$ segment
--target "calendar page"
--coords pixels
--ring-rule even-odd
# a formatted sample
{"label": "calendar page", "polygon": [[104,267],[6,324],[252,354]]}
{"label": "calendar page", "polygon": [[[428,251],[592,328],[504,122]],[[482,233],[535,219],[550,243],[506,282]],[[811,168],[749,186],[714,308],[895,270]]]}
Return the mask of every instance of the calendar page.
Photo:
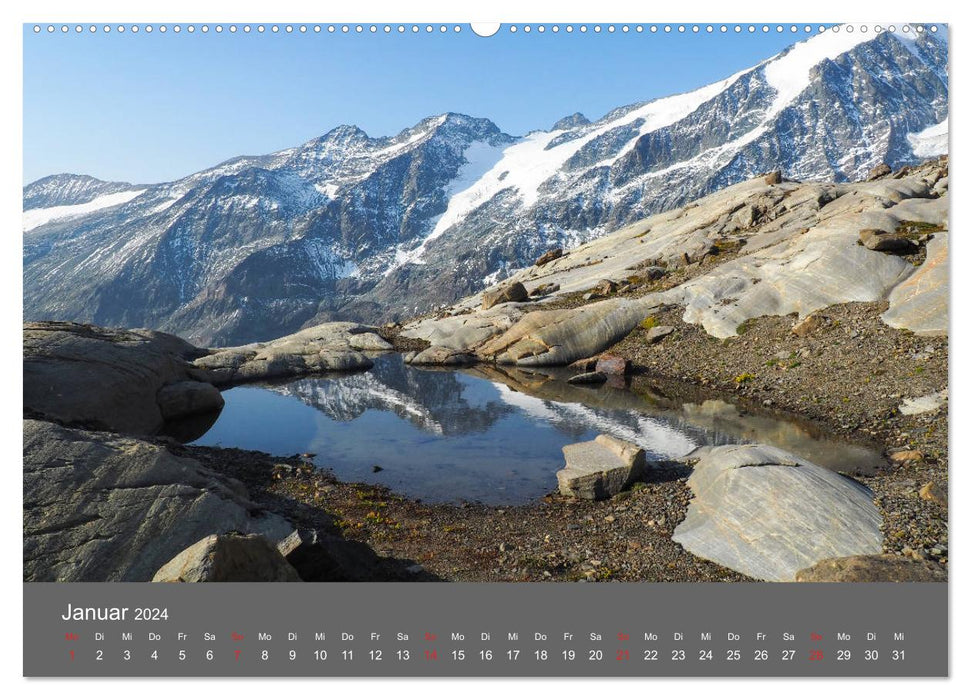
{"label": "calendar page", "polygon": [[949,536],[949,31],[947,23],[463,23],[99,22],[23,24],[23,675],[33,677],[947,677]]}

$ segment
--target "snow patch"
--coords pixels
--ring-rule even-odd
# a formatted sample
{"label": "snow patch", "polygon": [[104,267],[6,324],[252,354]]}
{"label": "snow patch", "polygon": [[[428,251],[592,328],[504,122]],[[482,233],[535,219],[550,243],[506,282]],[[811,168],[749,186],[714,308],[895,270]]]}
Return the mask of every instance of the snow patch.
{"label": "snow patch", "polygon": [[907,139],[915,156],[922,158],[928,158],[948,153],[949,139],[948,117],[944,120],[921,131],[908,134]]}
{"label": "snow patch", "polygon": [[126,203],[137,197],[147,190],[142,189],[114,193],[100,196],[88,202],[74,205],[65,205],[45,208],[31,209],[23,212],[23,231],[27,232],[51,222],[69,219],[77,218],[96,211]]}

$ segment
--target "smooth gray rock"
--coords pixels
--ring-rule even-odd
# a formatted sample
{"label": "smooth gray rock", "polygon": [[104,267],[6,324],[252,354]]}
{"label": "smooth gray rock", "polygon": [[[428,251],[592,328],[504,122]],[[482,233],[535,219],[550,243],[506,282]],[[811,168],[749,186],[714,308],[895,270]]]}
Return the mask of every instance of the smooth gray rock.
{"label": "smooth gray rock", "polygon": [[658,342],[675,331],[675,327],[663,325],[661,326],[654,326],[647,331],[646,338],[648,343],[653,344]]}
{"label": "smooth gray rock", "polygon": [[674,531],[673,540],[695,555],[755,578],[770,581],[794,581],[798,572],[824,559],[856,555],[879,554],[882,550],[881,518],[868,489],[853,481],[779,449],[764,445],[732,445],[713,448],[698,461],[688,483],[694,495],[685,519]]}
{"label": "smooth gray rock", "polygon": [[66,428],[45,421],[24,420],[23,525],[24,581],[149,581],[161,565],[205,535],[232,531],[263,534],[275,542],[294,529],[280,516],[263,513],[248,497],[244,485],[206,469],[196,460],[176,457],[164,447],[124,436]]}
{"label": "smooth gray rock", "polygon": [[240,347],[216,349],[194,362],[195,367],[204,371],[211,382],[218,386],[261,380],[330,372],[364,370],[373,366],[373,361],[360,350],[377,351],[390,350],[391,346],[378,335],[373,327],[347,322],[333,322],[311,327],[266,343],[256,343]]}
{"label": "smooth gray rock", "polygon": [[408,363],[414,365],[440,365],[444,366],[465,365],[473,364],[477,362],[477,358],[473,355],[456,351],[442,346],[432,346],[419,352],[408,360]]}
{"label": "smooth gray rock", "polygon": [[182,551],[159,569],[151,581],[158,583],[241,582],[298,582],[302,579],[281,553],[263,536],[254,534],[246,535],[232,533],[224,535],[210,535]]}
{"label": "smooth gray rock", "polygon": [[559,490],[562,495],[591,500],[602,500],[616,495],[641,478],[646,464],[644,450],[631,443],[606,435],[598,435],[596,440],[568,445],[562,447],[566,461],[565,468],[557,472]]}
{"label": "smooth gray rock", "polygon": [[890,307],[880,318],[893,328],[905,328],[922,335],[947,335],[949,327],[949,256],[948,231],[936,232],[926,246],[926,259],[912,275],[892,290],[888,298]]}
{"label": "smooth gray rock", "polygon": [[[92,428],[137,434],[153,434],[162,428],[166,418],[159,403],[161,391],[167,385],[198,379],[200,374],[188,361],[204,352],[175,336],[143,330],[111,329],[76,323],[40,322],[23,324],[24,410],[63,422],[77,424]],[[214,403],[215,397],[207,391],[208,400]]]}

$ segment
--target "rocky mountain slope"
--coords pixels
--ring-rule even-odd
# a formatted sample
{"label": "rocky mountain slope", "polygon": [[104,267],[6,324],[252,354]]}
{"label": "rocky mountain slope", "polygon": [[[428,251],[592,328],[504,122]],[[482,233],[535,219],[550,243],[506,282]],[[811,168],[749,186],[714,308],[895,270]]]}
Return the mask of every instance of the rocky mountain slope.
{"label": "rocky mountain slope", "polygon": [[866,34],[844,30],[817,35],[752,68],[689,93],[619,108],[593,123],[578,114],[517,139],[487,120],[452,113],[429,118],[391,138],[373,138],[353,126],[341,126],[306,144],[266,156],[240,157],[174,182],[148,186],[102,182],[74,174],[47,178],[24,187],[24,305],[26,318],[71,320],[174,331],[197,343],[223,344],[265,340],[335,317],[368,321],[407,317],[475,291],[531,263],[545,249],[578,245],[654,213],[665,211],[761,172],[780,169],[792,180],[857,181],[882,161],[895,169],[946,149],[948,108],[947,43],[944,32]]}

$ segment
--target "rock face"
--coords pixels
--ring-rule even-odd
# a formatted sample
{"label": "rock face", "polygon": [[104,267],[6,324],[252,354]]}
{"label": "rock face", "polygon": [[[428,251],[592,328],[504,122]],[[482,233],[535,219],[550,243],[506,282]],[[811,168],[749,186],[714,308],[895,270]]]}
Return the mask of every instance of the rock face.
{"label": "rock face", "polygon": [[[88,203],[105,192],[129,192],[130,200],[70,219],[53,219],[31,228],[24,242],[24,309],[26,318],[65,318],[167,329],[204,345],[233,345],[280,336],[305,326],[339,318],[385,322],[393,313],[406,318],[472,293],[531,263],[548,249],[575,245],[773,169],[799,181],[861,181],[881,161],[896,169],[937,153],[916,137],[930,127],[946,134],[948,110],[948,32],[827,33],[719,82],[673,98],[619,106],[595,122],[570,121],[520,137],[504,134],[491,121],[452,113],[429,117],[390,138],[372,138],[357,127],[343,125],[306,143],[271,154],[234,159],[173,182],[136,187],[120,183],[81,183],[79,176],[58,176],[28,185],[23,194],[26,219],[40,222],[56,205]],[[538,269],[555,269],[560,259]]]}
{"label": "rock face", "polygon": [[69,323],[24,323],[24,409],[60,421],[98,429],[138,434],[154,434],[167,420],[221,407],[222,399],[211,385],[198,382],[206,376],[192,367],[190,361],[205,352],[174,336],[143,330],[121,330]]}
{"label": "rock face", "polygon": [[243,582],[297,582],[302,581],[296,571],[276,548],[264,536],[254,535],[225,534],[208,536],[178,554],[158,570],[151,581],[159,583]]}
{"label": "rock face", "polygon": [[794,581],[797,572],[827,558],[879,554],[882,550],[881,518],[868,489],[853,481],[776,448],[762,445],[716,446],[701,457],[687,483],[694,494],[685,519],[674,531],[673,539],[694,554],[752,577],[768,581]]}
{"label": "rock face", "polygon": [[218,386],[250,381],[323,372],[369,369],[374,363],[361,351],[383,351],[392,349],[391,345],[377,334],[375,328],[347,322],[324,323],[266,343],[256,343],[245,346],[212,350],[209,354],[196,360],[193,365]]}
{"label": "rock face", "polygon": [[949,300],[948,243],[948,231],[936,232],[926,246],[927,257],[918,269],[906,280],[892,290],[888,298],[890,306],[881,318],[893,328],[905,328],[922,335],[947,335],[949,326],[948,304]]}
{"label": "rock face", "polygon": [[599,435],[592,441],[563,446],[567,466],[557,473],[560,494],[590,500],[600,500],[612,497],[630,486],[642,477],[646,464],[644,450],[635,445],[607,435]]}
{"label": "rock face", "polygon": [[505,285],[493,290],[486,290],[482,295],[482,309],[487,310],[498,304],[510,302],[519,302],[528,299],[528,293],[525,287],[521,283],[517,282],[511,284]]}
{"label": "rock face", "polygon": [[[684,308],[683,321],[702,325],[709,334],[719,338],[733,337],[744,322],[762,316],[798,314],[804,320],[833,304],[887,300],[891,303],[883,318],[890,325],[926,333],[947,333],[947,231],[936,231],[927,245],[928,259],[917,269],[906,259],[857,245],[860,230],[896,231],[902,227],[946,229],[949,197],[946,186],[938,189],[947,176],[946,162],[938,159],[914,168],[905,176],[865,183],[827,184],[789,182],[769,186],[760,178],[732,186],[683,208],[661,213],[581,246],[545,266],[527,268],[507,279],[530,288],[551,285],[560,287],[553,299],[582,295],[603,280],[645,277],[644,269],[682,269],[681,255],[717,248],[729,254],[710,255],[683,283],[637,297],[619,295],[572,308],[501,307],[481,312],[481,295],[471,296],[431,317],[404,326],[402,334],[502,363],[529,366],[565,364],[601,353],[666,304]],[[737,219],[746,210],[756,219],[746,228]],[[810,332],[805,325],[795,332]]]}
{"label": "rock face", "polygon": [[823,560],[810,567],[798,571],[794,580],[802,582],[947,582],[947,570],[935,563],[894,555],[870,555],[842,557]]}
{"label": "rock face", "polygon": [[111,434],[72,429],[42,421],[24,420],[24,581],[149,581],[159,567],[187,546],[214,532],[260,533],[276,541],[293,530],[283,518],[262,512],[249,498],[242,484],[208,470],[195,460],[176,457],[163,447],[139,440]]}

